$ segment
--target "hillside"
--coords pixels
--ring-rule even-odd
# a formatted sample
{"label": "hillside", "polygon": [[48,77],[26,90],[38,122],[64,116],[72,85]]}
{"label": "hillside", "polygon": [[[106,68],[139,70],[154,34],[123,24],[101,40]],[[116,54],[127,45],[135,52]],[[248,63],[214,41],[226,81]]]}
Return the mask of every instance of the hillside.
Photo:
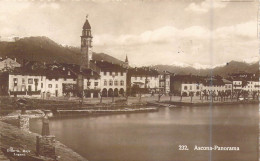
{"label": "hillside", "polygon": [[[71,47],[63,47],[63,46],[56,43],[50,39],[46,37],[26,37],[28,38],[23,38],[14,42],[0,42],[0,56],[4,58],[5,57],[7,56],[11,58],[17,58],[17,62],[22,62],[22,59],[24,59],[32,61],[39,61],[48,63],[52,63],[55,61],[62,63],[69,63],[78,64],[80,61],[80,50],[79,48]],[[96,60],[102,60],[102,59],[109,62],[118,63],[118,64],[123,63],[123,62],[115,58],[103,53],[93,53],[93,59]]]}
{"label": "hillside", "polygon": [[191,74],[204,76],[207,75],[212,75],[210,74],[217,75],[226,76],[230,73],[236,73],[242,71],[250,73],[257,73],[259,70],[259,64],[258,62],[251,64],[246,63],[244,62],[232,61],[227,64],[228,65],[212,68],[214,69],[196,69],[192,67],[182,67],[170,65],[156,65],[152,67],[156,68],[161,71],[167,70],[167,71],[178,74]]}
{"label": "hillside", "polygon": [[[17,42],[0,42],[0,56],[4,58],[7,56],[11,58],[17,58],[17,61],[21,63],[23,59],[33,61],[37,61],[49,63],[53,63],[55,61],[62,63],[66,63],[79,64],[80,60],[80,48],[74,47],[65,47],[56,43],[50,39],[46,37],[28,37],[15,41]],[[191,67],[182,67],[174,65],[156,65],[152,67],[157,68],[161,71],[166,70],[178,74],[184,74],[205,75],[211,75],[212,71],[214,75],[226,76],[230,73],[235,73],[241,71],[249,72],[250,73],[254,73],[258,72],[259,67],[259,63],[248,64],[243,62],[231,61],[228,65],[217,67],[213,69],[198,69]],[[115,63],[116,64],[122,64],[123,62],[115,58],[104,53],[93,53],[93,60],[102,60]]]}

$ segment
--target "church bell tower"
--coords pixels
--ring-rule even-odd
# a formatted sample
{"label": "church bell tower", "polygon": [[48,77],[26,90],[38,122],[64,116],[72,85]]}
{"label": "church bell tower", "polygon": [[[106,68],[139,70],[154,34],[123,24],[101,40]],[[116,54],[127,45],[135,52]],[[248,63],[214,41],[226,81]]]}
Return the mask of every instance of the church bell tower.
{"label": "church bell tower", "polygon": [[81,64],[81,68],[85,68],[89,69],[90,67],[90,60],[92,60],[92,37],[93,39],[91,32],[91,27],[88,20],[88,16],[86,16],[86,20],[83,26],[81,40],[81,51],[82,57],[81,62],[82,60]]}

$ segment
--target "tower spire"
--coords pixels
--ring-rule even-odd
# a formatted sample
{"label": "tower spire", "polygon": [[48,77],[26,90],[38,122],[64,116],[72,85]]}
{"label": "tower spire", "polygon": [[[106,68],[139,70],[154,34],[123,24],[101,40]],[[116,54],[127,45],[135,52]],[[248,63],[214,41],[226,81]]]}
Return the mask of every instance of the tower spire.
{"label": "tower spire", "polygon": [[126,53],[125,63],[128,63],[128,57]]}
{"label": "tower spire", "polygon": [[92,60],[92,40],[91,27],[88,20],[88,13],[86,16],[86,20],[83,26],[81,40],[81,52],[82,56],[81,61],[81,67],[84,67],[89,68],[90,60]]}

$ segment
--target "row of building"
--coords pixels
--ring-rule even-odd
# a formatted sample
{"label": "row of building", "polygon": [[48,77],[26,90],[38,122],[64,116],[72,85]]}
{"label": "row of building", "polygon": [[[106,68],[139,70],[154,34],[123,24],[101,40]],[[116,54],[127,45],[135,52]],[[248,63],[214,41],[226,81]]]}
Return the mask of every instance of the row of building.
{"label": "row of building", "polygon": [[124,63],[118,64],[101,60],[102,61],[92,60],[92,38],[91,27],[87,19],[83,25],[81,39],[81,61],[77,64],[69,64],[56,62],[51,64],[47,64],[43,62],[36,62],[21,60],[19,64],[15,58],[10,58],[0,59],[0,94],[3,95],[17,96],[40,97],[44,98],[47,97],[73,96],[94,97],[105,97],[120,96],[141,93],[151,93],[149,94],[159,93],[180,95],[187,96],[192,93],[198,95],[204,92],[215,92],[216,94],[219,92],[228,91],[232,92],[241,90],[252,91],[259,91],[259,80],[257,76],[259,74],[242,73],[234,74],[225,79],[218,76],[212,77],[203,77],[191,75],[176,75],[167,71],[161,72],[150,67],[132,68],[129,66],[127,56]]}
{"label": "row of building", "polygon": [[[167,94],[172,93],[175,95],[189,96],[190,94],[199,95],[204,92],[214,92],[217,94],[224,91],[236,92],[237,91],[259,92],[260,88],[259,78],[257,73],[254,74],[242,72],[229,75],[226,79],[219,76],[209,77],[190,75],[178,75],[168,72],[161,72],[155,69],[148,67],[136,68],[132,68],[127,65],[127,62],[121,65],[103,61],[91,61],[91,63],[95,65],[96,71],[89,69],[80,69],[80,65],[59,63],[47,64],[39,62],[28,62],[22,65],[18,65],[14,67],[8,65],[4,68],[0,68],[2,71],[0,75],[0,95],[21,96],[55,97],[66,96],[77,96],[81,95],[80,88],[82,88],[84,97],[103,97],[122,96],[126,94],[149,93],[149,94],[158,93],[162,93]],[[7,58],[11,64],[20,64],[14,60]],[[83,76],[82,83],[80,80],[79,75]],[[82,87],[78,86],[83,83]]]}

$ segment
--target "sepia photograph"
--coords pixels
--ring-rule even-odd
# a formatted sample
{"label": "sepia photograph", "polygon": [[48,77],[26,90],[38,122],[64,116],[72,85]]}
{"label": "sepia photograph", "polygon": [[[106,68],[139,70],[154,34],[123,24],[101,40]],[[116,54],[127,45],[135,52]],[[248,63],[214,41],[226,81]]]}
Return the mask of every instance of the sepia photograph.
{"label": "sepia photograph", "polygon": [[258,0],[60,0],[0,0],[0,161],[259,161],[260,142],[259,121],[260,110],[259,105],[260,83],[259,79],[260,9]]}

